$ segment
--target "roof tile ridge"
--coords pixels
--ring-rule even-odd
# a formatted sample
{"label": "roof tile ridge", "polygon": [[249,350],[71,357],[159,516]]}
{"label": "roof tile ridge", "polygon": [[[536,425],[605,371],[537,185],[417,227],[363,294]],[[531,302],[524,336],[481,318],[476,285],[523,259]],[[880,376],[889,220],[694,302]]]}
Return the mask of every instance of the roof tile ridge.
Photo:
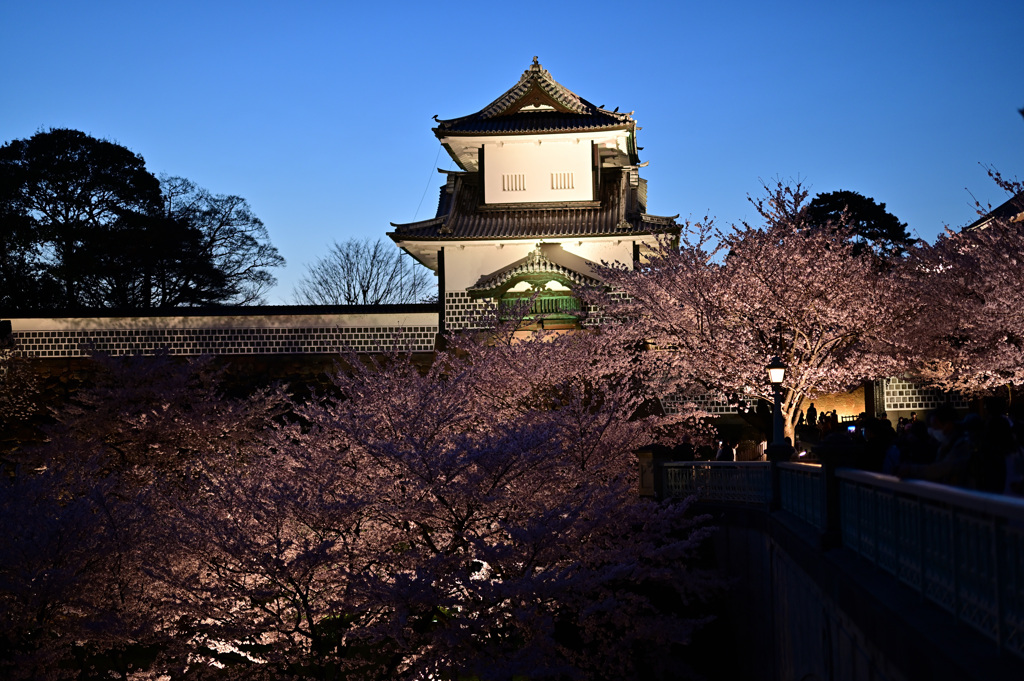
{"label": "roof tile ridge", "polygon": [[[489,119],[508,108],[509,105],[524,95],[526,90],[524,81],[520,81],[476,114],[472,114],[471,116],[478,116],[483,119]],[[469,118],[470,116],[466,116],[462,118]]]}
{"label": "roof tile ridge", "polygon": [[399,230],[406,229],[412,229],[431,226],[444,221],[447,215],[443,215],[423,220],[406,223],[400,223],[390,222],[389,224]]}
{"label": "roof tile ridge", "polygon": [[[549,71],[543,68],[535,55],[531,65],[522,74],[518,82],[476,113],[450,119],[440,119],[434,115],[438,125],[434,130],[435,134],[472,120],[490,120],[499,116],[535,86],[575,115],[590,116],[602,114],[622,124],[632,122],[633,112],[619,112],[617,107],[613,112],[593,104],[554,79]],[[598,127],[608,127],[615,124],[606,123]]]}
{"label": "roof tile ridge", "polygon": [[481,110],[478,114],[480,118],[487,119],[493,118],[505,110],[513,103],[524,95],[535,84],[555,100],[568,108],[574,113],[581,114],[597,108],[590,105],[577,94],[555,80],[548,71],[539,64],[538,57],[535,56],[530,67],[525,70],[517,83]]}
{"label": "roof tile ridge", "polygon": [[552,79],[546,79],[539,82],[540,87],[551,97],[571,110],[575,113],[580,114],[591,113],[592,111],[599,111],[598,107],[587,106],[587,102],[581,97],[556,81]]}
{"label": "roof tile ridge", "polygon": [[646,221],[658,222],[662,221],[669,222],[673,222],[681,216],[678,213],[672,216],[664,216],[652,214],[645,212],[641,212],[639,213],[641,220]]}

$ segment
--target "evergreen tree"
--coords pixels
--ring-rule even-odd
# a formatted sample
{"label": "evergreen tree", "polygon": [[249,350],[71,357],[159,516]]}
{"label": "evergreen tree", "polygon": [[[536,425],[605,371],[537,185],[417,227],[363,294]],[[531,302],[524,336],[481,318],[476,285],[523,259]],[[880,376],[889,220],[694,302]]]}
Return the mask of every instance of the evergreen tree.
{"label": "evergreen tree", "polygon": [[877,255],[887,259],[905,255],[908,248],[918,241],[907,232],[907,225],[886,210],[886,203],[877,203],[874,199],[852,191],[841,190],[833,192],[819,194],[807,205],[805,218],[810,225],[823,228],[842,225],[848,228],[854,244],[854,253],[859,254],[869,249]]}

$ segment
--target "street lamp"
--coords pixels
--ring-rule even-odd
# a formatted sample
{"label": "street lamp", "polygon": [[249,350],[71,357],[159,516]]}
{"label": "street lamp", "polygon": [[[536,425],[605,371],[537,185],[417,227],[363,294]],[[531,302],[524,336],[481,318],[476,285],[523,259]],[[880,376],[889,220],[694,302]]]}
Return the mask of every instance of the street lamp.
{"label": "street lamp", "polygon": [[775,464],[788,461],[791,455],[791,448],[784,443],[784,428],[781,405],[781,387],[787,367],[778,356],[772,358],[767,368],[769,380],[772,386],[774,399],[773,412],[773,443],[766,448],[766,458],[770,463],[771,487],[770,508],[775,509],[781,508],[781,485],[779,467]]}
{"label": "street lamp", "polygon": [[787,367],[778,356],[772,358],[767,368],[769,380],[773,388],[774,405],[773,406],[773,440],[772,445],[776,447],[780,446],[784,446],[784,426],[781,405],[781,385],[784,379]]}

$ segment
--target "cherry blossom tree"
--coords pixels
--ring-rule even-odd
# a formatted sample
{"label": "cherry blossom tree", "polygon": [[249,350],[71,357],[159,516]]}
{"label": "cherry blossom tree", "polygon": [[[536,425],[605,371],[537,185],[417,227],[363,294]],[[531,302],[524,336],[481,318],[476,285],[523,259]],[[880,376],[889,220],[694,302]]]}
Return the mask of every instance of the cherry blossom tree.
{"label": "cherry blossom tree", "polygon": [[58,678],[82,668],[126,676],[129,671],[152,663],[158,652],[174,649],[180,615],[166,609],[166,591],[152,573],[155,555],[167,559],[180,554],[180,548],[164,540],[173,509],[196,497],[197,479],[192,470],[200,460],[206,468],[230,468],[230,456],[252,456],[251,445],[264,443],[260,435],[279,401],[261,392],[246,400],[228,399],[216,389],[216,374],[207,358],[184,362],[161,356],[124,358],[96,357],[95,382],[54,413],[55,423],[46,429],[46,443],[18,452],[17,465],[5,473],[0,499],[5,517],[18,519],[0,541],[0,616],[5,678]]}
{"label": "cherry blossom tree", "polygon": [[5,464],[11,464],[16,457],[15,452],[22,448],[22,443],[31,439],[34,434],[34,425],[40,410],[39,400],[41,390],[39,377],[25,358],[18,355],[16,347],[13,342],[0,339],[0,460]]}
{"label": "cherry blossom tree", "polygon": [[251,448],[264,446],[261,433],[270,426],[273,418],[287,408],[286,397],[275,388],[261,388],[244,398],[231,398],[220,388],[224,370],[216,366],[213,357],[176,358],[160,353],[154,356],[94,357],[89,387],[76,393],[55,415],[56,425],[48,430],[49,445],[43,453],[49,461],[94,459],[132,485],[142,488],[155,482],[185,481],[190,467],[200,461],[222,463],[226,458],[248,455]]}
{"label": "cherry blossom tree", "polygon": [[260,391],[245,399],[224,396],[209,360],[180,361],[167,357],[105,359],[95,384],[59,413],[45,448],[0,491],[5,513],[27,505],[23,526],[0,540],[0,608],[5,664],[42,678],[81,668],[121,677],[374,679],[658,676],[708,614],[703,601],[718,585],[711,575],[693,567],[693,557],[710,530],[682,503],[659,504],[636,497],[636,449],[668,436],[681,418],[644,414],[646,360],[625,354],[617,330],[522,339],[515,321],[481,338],[457,337],[428,369],[397,353],[371,360],[352,354],[337,368],[328,394],[284,403],[280,392]]}
{"label": "cherry blossom tree", "polygon": [[84,639],[90,616],[96,614],[94,597],[98,586],[102,581],[100,563],[104,554],[102,522],[90,498],[80,498],[58,503],[62,480],[52,474],[12,477],[5,474],[0,481],[0,510],[5,518],[18,520],[6,524],[5,531],[0,534],[0,673],[4,678],[49,679],[60,678],[60,667],[73,657],[76,641]]}
{"label": "cherry blossom tree", "polygon": [[792,437],[802,402],[819,394],[847,390],[868,379],[898,374],[911,348],[899,331],[908,312],[899,292],[907,272],[900,262],[880,268],[870,255],[856,256],[845,225],[829,225],[827,229],[811,229],[806,208],[807,191],[799,183],[789,187],[780,182],[766,190],[766,197],[751,201],[764,223],[756,227],[746,223],[718,231],[710,221],[684,225],[679,242],[663,241],[659,250],[636,269],[612,265],[603,274],[612,288],[629,296],[625,303],[605,302],[610,315],[635,321],[666,362],[666,374],[675,385],[719,394],[742,393],[771,400],[765,368],[771,357],[778,356],[788,365],[782,403],[787,436]]}
{"label": "cherry blossom tree", "polygon": [[1024,289],[1020,268],[1024,260],[1024,230],[1020,221],[1024,211],[1024,183],[1002,177],[998,172],[990,170],[990,175],[1012,198],[994,210],[991,206],[978,206],[980,220],[958,232],[947,230],[933,246],[916,249],[914,254],[920,276],[915,291],[922,311],[917,322],[915,335],[926,343],[917,373],[927,384],[968,394],[978,394],[1024,384]]}
{"label": "cherry blossom tree", "polygon": [[174,608],[193,622],[191,659],[253,671],[360,678],[540,677],[582,673],[596,678],[636,672],[638,646],[682,645],[702,620],[693,604],[711,589],[712,578],[687,566],[707,530],[690,518],[685,504],[663,506],[637,499],[633,449],[658,437],[661,417],[637,417],[638,396],[620,358],[617,373],[595,354],[608,340],[587,333],[515,342],[511,324],[481,344],[462,337],[424,373],[406,357],[394,354],[368,365],[355,356],[333,376],[333,395],[294,407],[297,420],[273,431],[265,455],[227,471],[202,471],[202,504],[188,503],[177,510],[171,542],[184,547],[186,558],[166,562],[157,572],[175,595]]}

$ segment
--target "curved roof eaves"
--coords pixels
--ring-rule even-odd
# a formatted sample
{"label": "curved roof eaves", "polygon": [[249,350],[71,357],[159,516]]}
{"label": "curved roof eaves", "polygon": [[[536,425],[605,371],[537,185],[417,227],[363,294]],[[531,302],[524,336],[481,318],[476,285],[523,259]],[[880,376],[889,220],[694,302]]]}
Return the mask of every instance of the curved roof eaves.
{"label": "curved roof eaves", "polygon": [[545,133],[554,133],[595,130],[629,129],[636,123],[627,115],[598,110],[595,114],[588,115],[554,112],[530,112],[492,118],[483,118],[478,114],[456,119],[438,121],[438,126],[432,129],[436,136],[485,133],[490,134]]}

